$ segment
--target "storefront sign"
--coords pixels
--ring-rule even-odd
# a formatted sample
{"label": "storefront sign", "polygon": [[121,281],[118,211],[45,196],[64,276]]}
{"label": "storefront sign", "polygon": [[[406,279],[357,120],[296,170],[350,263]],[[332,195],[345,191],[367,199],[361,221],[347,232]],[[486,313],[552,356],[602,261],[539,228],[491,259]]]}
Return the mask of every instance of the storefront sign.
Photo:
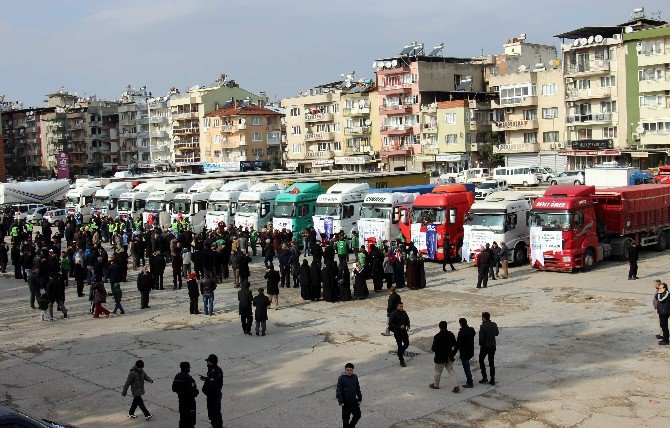
{"label": "storefront sign", "polygon": [[426,163],[433,162],[435,161],[435,156],[433,155],[416,155],[415,154],[414,159],[416,162]]}
{"label": "storefront sign", "polygon": [[312,167],[314,168],[330,166],[334,164],[334,160],[332,159],[325,159],[323,160],[316,160],[312,161]]}
{"label": "storefront sign", "polygon": [[360,165],[365,164],[370,162],[370,157],[366,155],[361,156],[354,156],[334,157],[334,163],[338,165],[342,165],[351,164]]}
{"label": "storefront sign", "polygon": [[572,151],[560,152],[559,155],[574,156],[616,156],[621,155],[621,150],[585,150],[581,151]]}
{"label": "storefront sign", "polygon": [[289,169],[297,169],[299,165],[299,163],[294,161],[287,161],[286,164],[286,168]]}
{"label": "storefront sign", "polygon": [[643,152],[637,151],[635,152],[631,152],[630,154],[632,158],[647,158],[649,157],[649,153],[647,152]]}
{"label": "storefront sign", "polygon": [[613,141],[609,139],[605,139],[597,140],[589,139],[591,140],[577,140],[571,142],[571,146],[573,150],[598,150],[613,149]]}
{"label": "storefront sign", "polygon": [[529,152],[537,152],[537,144],[533,143],[511,143],[509,144],[501,144],[494,146],[494,153],[506,153]]}
{"label": "storefront sign", "polygon": [[438,162],[458,162],[463,161],[468,159],[468,156],[465,154],[439,154],[435,156],[435,160]]}
{"label": "storefront sign", "polygon": [[229,172],[240,171],[240,161],[229,161],[231,162],[209,163],[203,163],[203,170],[206,172],[221,172],[225,171]]}
{"label": "storefront sign", "polygon": [[328,156],[332,153],[329,151],[310,151],[305,153],[305,159],[323,158],[330,157]]}

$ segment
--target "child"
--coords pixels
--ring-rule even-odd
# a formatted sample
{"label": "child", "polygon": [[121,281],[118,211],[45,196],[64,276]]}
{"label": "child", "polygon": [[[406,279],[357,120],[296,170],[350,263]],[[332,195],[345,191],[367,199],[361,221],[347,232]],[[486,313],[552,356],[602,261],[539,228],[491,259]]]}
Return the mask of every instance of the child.
{"label": "child", "polygon": [[45,293],[38,298],[38,305],[40,312],[41,317],[41,321],[46,321],[48,320],[53,321],[53,318],[49,318],[47,314],[47,311],[49,303],[49,299],[48,295]]}
{"label": "child", "polygon": [[118,311],[119,309],[121,314],[125,314],[124,308],[121,304],[122,296],[122,291],[120,283],[116,282],[118,283],[113,283],[111,286],[112,294],[114,298],[115,304],[114,310],[112,311],[115,315],[117,313],[117,309]]}

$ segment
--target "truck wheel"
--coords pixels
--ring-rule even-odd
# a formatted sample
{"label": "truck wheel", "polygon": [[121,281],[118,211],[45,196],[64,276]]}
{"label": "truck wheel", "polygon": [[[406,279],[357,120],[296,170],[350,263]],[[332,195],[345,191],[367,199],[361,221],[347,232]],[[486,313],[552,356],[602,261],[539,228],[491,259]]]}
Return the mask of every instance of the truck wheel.
{"label": "truck wheel", "polygon": [[582,272],[587,272],[589,271],[594,267],[596,262],[595,255],[592,249],[587,249],[583,257],[582,266]]}
{"label": "truck wheel", "polygon": [[517,245],[514,250],[513,255],[513,261],[516,266],[521,266],[526,263],[527,259],[527,253],[526,249],[524,245]]}
{"label": "truck wheel", "polygon": [[553,185],[557,185],[557,181],[556,180],[552,180],[550,184]]}
{"label": "truck wheel", "polygon": [[665,231],[660,231],[658,234],[657,238],[657,242],[654,247],[655,250],[661,252],[659,251],[664,251],[667,247],[667,242],[668,244],[667,237]]}

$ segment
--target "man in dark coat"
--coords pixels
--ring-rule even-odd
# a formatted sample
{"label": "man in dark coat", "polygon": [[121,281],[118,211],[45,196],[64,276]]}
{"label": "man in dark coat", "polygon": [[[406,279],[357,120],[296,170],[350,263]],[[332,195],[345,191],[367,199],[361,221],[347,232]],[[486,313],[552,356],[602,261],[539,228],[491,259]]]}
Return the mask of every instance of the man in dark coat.
{"label": "man in dark coat", "polygon": [[[482,323],[480,327],[479,338],[480,351],[479,356],[479,363],[482,376],[481,384],[488,383],[491,385],[495,385],[495,374],[494,357],[496,349],[496,337],[499,333],[499,331],[496,323],[490,320],[490,314],[487,312],[482,312]],[[490,372],[490,382],[487,378],[486,372],[485,359],[488,355],[488,359]]]}
{"label": "man in dark coat", "polygon": [[637,277],[639,254],[639,249],[637,243],[633,242],[628,250],[628,255],[629,267],[628,280],[635,280],[640,279]]}
{"label": "man in dark coat", "polygon": [[390,292],[388,299],[387,310],[387,326],[386,331],[381,335],[389,336],[390,334],[388,323],[390,316],[395,310],[402,301],[400,296],[397,292],[396,286],[395,285],[391,287]]}
{"label": "man in dark coat", "polygon": [[196,402],[195,398],[200,394],[194,379],[190,375],[190,364],[187,362],[180,362],[180,372],[174,378],[172,386],[172,391],[178,395],[178,403],[180,420],[179,421],[179,428],[194,428],[196,421]]}
{"label": "man in dark coat", "polygon": [[221,410],[221,406],[223,379],[223,373],[221,369],[218,365],[218,357],[211,353],[206,360],[208,369],[207,376],[200,376],[200,379],[205,382],[202,387],[202,392],[207,398],[207,402],[208,418],[209,418],[213,428],[222,428],[223,424]]}
{"label": "man in dark coat", "polygon": [[339,299],[342,301],[350,301],[352,297],[351,290],[351,283],[350,272],[346,262],[344,262],[339,264],[338,276],[339,294]]}
{"label": "man in dark coat", "polygon": [[150,266],[150,270],[152,278],[153,284],[153,289],[158,289],[163,290],[163,276],[165,268],[165,258],[156,250],[151,257],[149,262]]}
{"label": "man in dark coat", "polygon": [[189,314],[199,314],[198,303],[200,293],[199,292],[199,286],[196,277],[196,273],[192,273],[188,275],[187,285],[187,289],[190,301],[189,306]]}
{"label": "man in dark coat", "polygon": [[289,250],[284,246],[279,250],[278,259],[280,271],[281,285],[282,289],[283,287],[290,288],[290,263],[291,255]]}
{"label": "man in dark coat", "polygon": [[373,281],[373,287],[375,291],[379,293],[382,289],[383,285],[384,274],[383,263],[383,256],[377,247],[373,246],[370,252],[370,256],[372,259],[371,269],[371,273]]}
{"label": "man in dark coat", "polygon": [[172,260],[173,282],[173,290],[180,289],[182,288],[182,275],[183,257],[181,253],[181,244],[177,243],[177,248],[176,252],[172,256]]}
{"label": "man in dark coat", "polygon": [[358,378],[354,373],[354,365],[351,363],[346,363],[344,373],[338,379],[336,390],[336,398],[339,404],[342,408],[343,427],[348,428],[354,428],[361,417],[360,404],[362,400],[362,395],[359,383]]}
{"label": "man in dark coat", "polygon": [[408,330],[410,329],[410,321],[408,316],[404,309],[403,303],[401,301],[398,305],[395,311],[390,314],[389,321],[389,329],[394,335],[398,348],[397,354],[401,367],[406,367],[404,359],[404,351],[408,348],[409,344]]}
{"label": "man in dark coat", "polygon": [[149,294],[152,288],[153,282],[152,277],[149,271],[144,266],[137,278],[137,288],[141,295],[141,309],[149,308]]}
{"label": "man in dark coat", "polygon": [[311,285],[310,292],[310,300],[315,301],[319,300],[321,297],[321,263],[313,259],[310,269],[310,281]]}
{"label": "man in dark coat", "polygon": [[456,271],[453,265],[452,256],[452,246],[450,242],[450,236],[446,235],[443,240],[443,256],[444,256],[442,269],[446,272],[446,266],[449,265],[452,271]]}
{"label": "man in dark coat", "polygon": [[492,253],[490,250],[489,244],[486,244],[486,247],[482,247],[481,250],[477,256],[477,262],[476,262],[478,270],[477,288],[481,288],[482,284],[484,288],[487,288],[489,268],[492,262]]}
{"label": "man in dark coat", "polygon": [[454,334],[448,330],[446,321],[440,321],[439,326],[440,331],[434,336],[431,351],[435,353],[434,358],[435,367],[434,382],[428,386],[432,389],[439,389],[440,378],[445,367],[452,380],[453,387],[452,392],[456,393],[461,392],[453,369],[454,356],[457,351],[456,347],[457,343]]}
{"label": "man in dark coat", "polygon": [[460,318],[459,323],[460,327],[457,338],[457,347],[459,352],[459,356],[463,367],[466,378],[466,384],[461,386],[465,388],[473,388],[473,382],[470,365],[470,360],[474,355],[474,338],[476,334],[475,329],[469,326],[465,318]]}
{"label": "man in dark coat", "polygon": [[245,334],[251,335],[251,328],[253,320],[253,297],[252,293],[249,288],[249,284],[246,280],[245,282],[241,283],[241,288],[238,292],[239,312],[241,319],[242,327]]}
{"label": "man in dark coat", "polygon": [[309,264],[307,259],[303,259],[302,265],[300,267],[299,277],[299,281],[301,293],[301,298],[304,300],[311,300],[311,273]]}
{"label": "man in dark coat", "polygon": [[238,268],[238,273],[240,282],[248,282],[250,276],[250,272],[249,265],[251,258],[248,254],[240,253],[237,258]]}
{"label": "man in dark coat", "polygon": [[258,295],[254,297],[253,301],[253,305],[256,309],[255,310],[255,332],[258,337],[262,325],[262,335],[265,336],[266,332],[266,322],[268,318],[267,310],[270,305],[270,301],[267,296],[265,296],[263,288],[258,288]]}

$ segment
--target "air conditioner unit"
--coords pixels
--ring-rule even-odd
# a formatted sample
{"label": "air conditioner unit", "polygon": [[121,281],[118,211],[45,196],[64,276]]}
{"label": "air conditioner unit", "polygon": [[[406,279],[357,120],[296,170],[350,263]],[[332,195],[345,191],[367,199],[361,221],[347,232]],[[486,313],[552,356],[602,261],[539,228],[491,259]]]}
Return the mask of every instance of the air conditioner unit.
{"label": "air conditioner unit", "polygon": [[567,104],[568,107],[574,107],[574,102],[570,101],[568,101]]}
{"label": "air conditioner unit", "polygon": [[514,113],[514,108],[508,107],[509,108],[505,108],[505,113],[509,113],[510,114]]}
{"label": "air conditioner unit", "polygon": [[615,40],[616,40],[620,41],[622,37],[621,34],[613,34],[612,38]]}
{"label": "air conditioner unit", "polygon": [[632,133],[632,136],[633,140],[638,141],[640,140],[640,134],[638,133]]}
{"label": "air conditioner unit", "polygon": [[559,142],[561,143],[557,143],[557,148],[560,149],[564,149],[566,145],[565,144],[564,142]]}

